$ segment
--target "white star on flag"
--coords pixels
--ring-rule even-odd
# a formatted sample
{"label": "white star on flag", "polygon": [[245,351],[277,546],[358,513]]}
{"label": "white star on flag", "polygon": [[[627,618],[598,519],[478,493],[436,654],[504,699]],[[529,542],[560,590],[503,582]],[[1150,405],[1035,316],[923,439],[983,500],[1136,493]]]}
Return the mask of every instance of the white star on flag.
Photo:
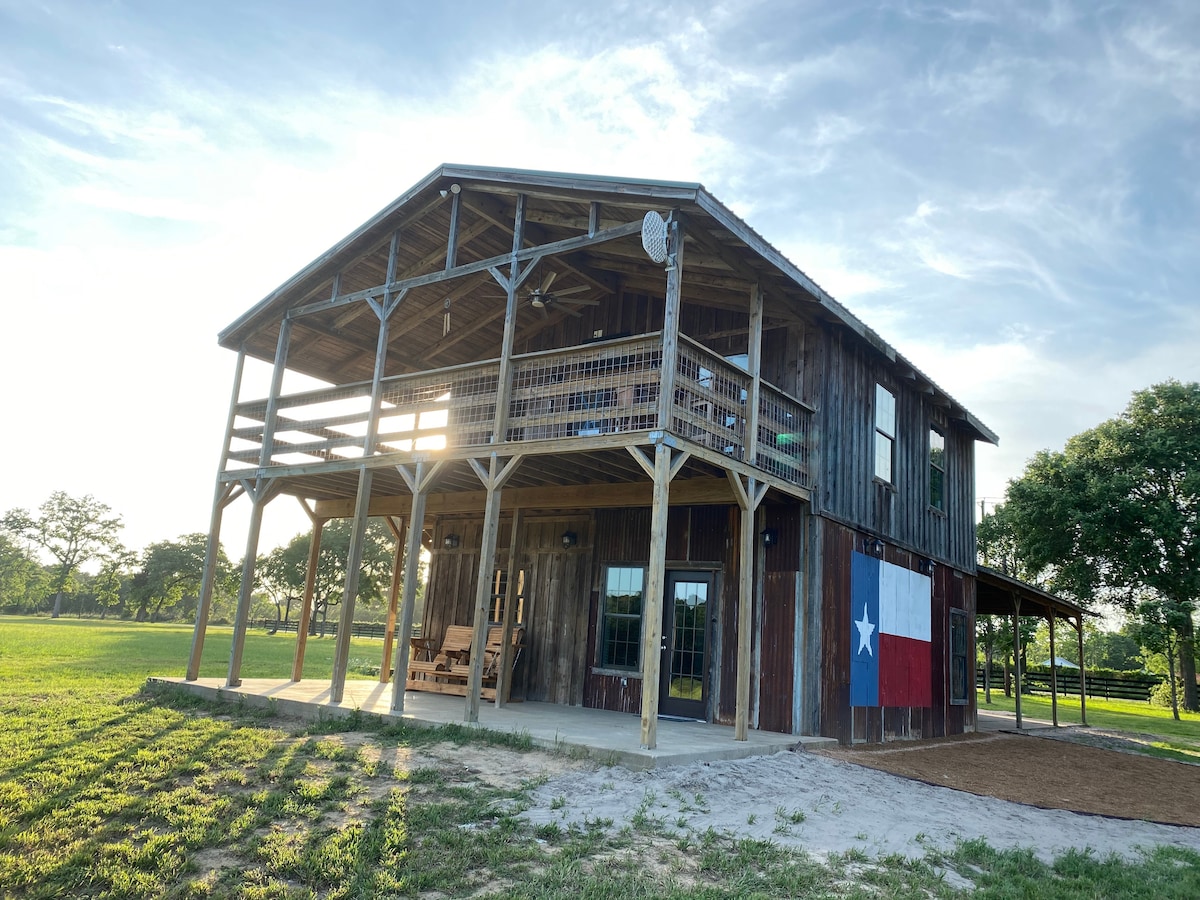
{"label": "white star on flag", "polygon": [[862,619],[854,623],[859,632],[859,641],[858,654],[865,648],[869,655],[873,655],[870,642],[871,637],[875,629],[875,625],[868,620],[866,604],[864,604],[863,616]]}

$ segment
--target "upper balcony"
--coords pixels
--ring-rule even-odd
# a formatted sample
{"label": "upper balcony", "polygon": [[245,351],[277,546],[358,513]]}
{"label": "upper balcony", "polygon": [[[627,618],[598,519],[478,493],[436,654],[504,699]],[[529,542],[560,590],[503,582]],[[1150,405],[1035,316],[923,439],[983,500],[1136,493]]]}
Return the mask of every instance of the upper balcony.
{"label": "upper balcony", "polygon": [[[672,399],[662,416],[663,334],[655,332],[558,350],[524,353],[512,357],[510,390],[501,392],[499,359],[381,378],[378,405],[372,410],[372,382],[364,381],[294,394],[236,403],[221,478],[230,482],[258,474],[306,479],[311,494],[345,495],[352,485],[348,477],[366,461],[380,469],[421,459],[465,459],[495,452],[538,457],[545,483],[579,483],[593,479],[596,466],[622,481],[612,462],[625,454],[609,454],[607,462],[595,454],[650,442],[659,432],[692,452],[699,463],[718,470],[731,465],[805,491],[810,490],[811,410],[779,389],[759,381],[756,434],[749,435],[755,383],[746,370],[688,338],[680,336]],[[497,405],[503,392],[509,397],[502,421],[497,422]]]}

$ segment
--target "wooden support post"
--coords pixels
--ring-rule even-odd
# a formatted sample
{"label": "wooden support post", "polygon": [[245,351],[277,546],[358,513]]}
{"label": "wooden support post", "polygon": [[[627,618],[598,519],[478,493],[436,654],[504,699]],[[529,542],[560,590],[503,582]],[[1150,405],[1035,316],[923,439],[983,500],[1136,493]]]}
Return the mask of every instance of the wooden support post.
{"label": "wooden support post", "polygon": [[405,534],[403,520],[398,526],[391,516],[386,519],[389,529],[397,541],[393,561],[393,567],[389,590],[388,611],[385,629],[384,644],[379,677],[380,683],[387,684],[390,677],[392,652],[394,643],[398,601],[404,552]]}
{"label": "wooden support post", "polygon": [[192,644],[185,680],[193,681],[198,678],[206,631],[220,550],[220,533],[224,509],[233,498],[234,486],[224,484],[219,480],[228,459],[244,370],[246,352],[243,347],[238,353],[226,423],[225,436],[219,463],[203,571]]}
{"label": "wooden support post", "polygon": [[231,649],[226,686],[235,688],[241,684],[240,672],[245,638],[252,599],[258,545],[264,508],[277,491],[277,487],[271,482],[256,490],[250,489],[248,485],[243,485],[253,504],[248,529]]}
{"label": "wooden support post", "polygon": [[652,513],[647,583],[643,597],[642,646],[641,748],[654,750],[657,745],[657,721],[660,685],[660,668],[662,652],[662,607],[664,602],[667,526],[669,511],[669,491],[672,450],[661,441],[655,446]]}
{"label": "wooden support post", "polygon": [[752,286],[750,301],[750,325],[748,345],[748,372],[751,378],[751,382],[747,400],[746,427],[743,442],[746,461],[752,465],[757,463],[758,436],[761,384],[761,349],[763,329],[764,301],[763,292],[759,283]]}
{"label": "wooden support post", "polygon": [[509,690],[511,689],[512,669],[514,664],[512,638],[516,617],[519,589],[518,582],[521,570],[520,551],[520,535],[524,522],[524,511],[518,507],[513,512],[510,537],[502,635],[498,666],[495,702],[497,708],[503,707],[507,702]]}
{"label": "wooden support post", "polygon": [[658,414],[658,428],[664,431],[670,431],[673,417],[674,397],[678,365],[679,325],[682,285],[683,250],[684,232],[678,219],[673,219],[669,225],[668,234],[670,256],[667,277],[662,335],[662,356],[660,392]]}
{"label": "wooden support post", "polygon": [[495,556],[503,487],[522,461],[523,456],[514,456],[503,466],[495,452],[490,457],[487,471],[475,458],[468,461],[486,489],[487,495],[477,577],[473,624],[472,650],[469,662],[465,721],[473,723],[478,721],[484,657],[483,649],[487,641],[488,609],[491,593],[490,585],[495,568]]}
{"label": "wooden support post", "polygon": [[506,305],[498,374],[496,407],[493,425],[493,443],[499,443],[505,441],[509,404],[512,392],[512,358],[516,332],[518,309],[518,292],[521,281],[518,254],[522,247],[526,213],[526,195],[519,194],[517,200],[509,274],[503,282],[506,292]]}
{"label": "wooden support post", "polygon": [[1021,729],[1023,722],[1022,716],[1021,673],[1021,643],[1019,621],[1020,597],[1013,593],[1014,612],[1012,617],[1014,666],[1015,709],[1016,725],[1017,729]]}
{"label": "wooden support post", "polygon": [[1084,651],[1083,623],[1082,616],[1077,616],[1075,623],[1078,640],[1079,662],[1080,669],[1079,673],[1080,693],[1081,724],[1087,727],[1086,714],[1086,681]]}
{"label": "wooden support post", "polygon": [[745,478],[727,469],[727,475],[734,488],[740,510],[740,534],[738,560],[739,570],[739,588],[737,662],[735,717],[735,740],[744,741],[748,739],[750,700],[752,635],[755,586],[754,568],[755,560],[755,513],[765,494],[767,486],[760,484],[752,477]]}
{"label": "wooden support post", "polygon": [[211,518],[206,550],[192,643],[185,680],[194,682],[198,678],[207,624],[210,613],[212,595],[216,578],[217,563],[220,552],[220,533],[224,509],[232,499],[234,486],[218,483]]}
{"label": "wooden support post", "polygon": [[369,506],[374,469],[364,466],[360,468],[358,489],[346,564],[347,569],[335,646],[330,691],[330,703],[339,704],[343,698],[356,600],[360,577],[365,533],[369,518]]}
{"label": "wooden support post", "polygon": [[491,582],[495,564],[495,554],[500,512],[501,491],[493,487],[498,468],[498,460],[493,455],[490,465],[490,473],[484,517],[482,539],[479,559],[473,620],[473,630],[467,690],[465,721],[472,723],[478,722],[484,656],[483,649],[486,645]]}
{"label": "wooden support post", "polygon": [[[346,566],[346,577],[336,638],[330,692],[330,703],[338,704],[343,699],[357,595],[360,580],[363,549],[369,517],[369,509],[374,470],[364,464],[359,470],[359,481]],[[375,455],[379,421],[381,414],[381,386],[386,364],[390,316],[408,291],[402,290],[393,298],[390,286],[395,271],[400,235],[398,230],[392,233],[387,266],[389,285],[380,304],[368,300],[379,320],[376,354],[374,364],[367,427],[363,445],[363,459],[369,459]]]}
{"label": "wooden support post", "polygon": [[416,593],[418,588],[421,541],[424,526],[426,502],[429,490],[440,472],[444,462],[439,461],[431,465],[420,460],[411,472],[405,465],[396,467],[412,494],[405,553],[405,563],[398,629],[399,638],[396,651],[391,708],[396,713],[402,713],[404,709],[405,688],[409,663]]}
{"label": "wooden support post", "polygon": [[294,683],[302,680],[307,640],[311,622],[321,542],[325,520],[310,513],[312,524],[312,531],[310,539],[310,549],[307,562],[305,584],[302,599],[300,618],[297,629],[297,637],[291,679]]}
{"label": "wooden support post", "polygon": [[1056,617],[1053,609],[1049,610],[1049,632],[1051,667],[1051,701],[1052,723],[1056,728],[1058,724],[1057,705],[1057,654],[1055,636],[1055,621]]}

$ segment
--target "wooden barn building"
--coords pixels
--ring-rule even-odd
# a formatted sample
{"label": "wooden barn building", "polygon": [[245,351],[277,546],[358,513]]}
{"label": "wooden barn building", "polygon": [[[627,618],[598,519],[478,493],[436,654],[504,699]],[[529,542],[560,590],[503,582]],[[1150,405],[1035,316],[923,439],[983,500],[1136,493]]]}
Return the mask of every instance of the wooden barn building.
{"label": "wooden barn building", "polygon": [[[390,621],[399,636],[412,633],[421,546],[432,553],[418,642],[387,640],[382,677],[394,669],[392,709],[403,709],[406,683],[465,695],[465,719],[476,720],[480,703],[521,699],[641,715],[641,746],[655,747],[659,714],[733,725],[738,740],[750,729],[834,737],[845,743],[960,733],[975,729],[974,632],[977,578],[973,505],[975,441],[996,442],[992,432],[699,185],[443,165],[239,318],[219,338],[239,359],[213,508],[209,555],[187,679],[198,677],[223,509],[239,497],[253,505],[228,677],[238,686],[263,507],[283,493],[304,500],[318,543],[323,523],[345,517],[355,526],[340,619],[353,622],[362,533],[370,516],[388,516],[400,546]],[[268,396],[243,400],[239,384],[246,355],[274,365]],[[330,698],[341,701],[351,629],[339,629]],[[281,392],[285,369],[311,376],[326,386],[291,395]],[[292,678],[302,675],[303,635]]]}

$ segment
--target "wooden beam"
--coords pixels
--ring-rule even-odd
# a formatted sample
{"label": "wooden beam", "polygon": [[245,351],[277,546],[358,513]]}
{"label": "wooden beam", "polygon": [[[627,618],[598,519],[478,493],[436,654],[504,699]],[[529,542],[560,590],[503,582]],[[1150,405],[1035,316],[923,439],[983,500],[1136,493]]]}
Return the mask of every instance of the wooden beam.
{"label": "wooden beam", "polygon": [[646,590],[643,600],[642,643],[641,647],[642,669],[641,726],[640,744],[643,749],[655,749],[657,745],[657,721],[660,686],[660,671],[662,647],[662,610],[665,592],[665,568],[670,476],[671,450],[664,442],[655,446],[652,516]]}
{"label": "wooden beam", "polygon": [[[510,262],[508,255],[501,255],[456,266],[444,271],[415,276],[353,292],[328,300],[292,308],[288,311],[287,320],[335,309],[367,298],[380,296],[387,290],[397,291],[441,283],[481,272],[486,272],[489,268]],[[640,221],[603,230],[592,236],[583,235],[524,249],[514,254],[520,262],[543,255],[559,254],[637,234],[641,226]]]}
{"label": "wooden beam", "polygon": [[325,519],[313,518],[312,522],[313,526],[310,541],[310,548],[307,563],[300,618],[297,629],[297,636],[291,678],[294,683],[302,680],[307,638],[311,620],[322,535]]}
{"label": "wooden beam", "polygon": [[755,513],[765,493],[765,486],[758,484],[754,478],[747,478],[743,485],[741,477],[730,471],[730,479],[736,484],[739,507],[740,534],[738,560],[739,577],[738,630],[735,715],[735,741],[748,741],[751,676],[750,672],[752,643],[753,611],[755,603]]}
{"label": "wooden beam", "polygon": [[1083,628],[1082,616],[1077,616],[1074,623],[1077,631],[1079,660],[1080,672],[1079,671],[1081,716],[1081,724],[1087,727],[1086,714],[1086,681],[1084,651]]}
{"label": "wooden beam", "polygon": [[520,549],[520,535],[524,522],[524,511],[519,507],[514,510],[511,526],[508,558],[504,612],[494,703],[497,708],[503,707],[507,702],[511,684],[512,670],[514,662],[512,636],[515,622],[518,597],[518,582],[521,570]]}
{"label": "wooden beam", "polygon": [[1012,619],[1014,655],[1015,710],[1016,728],[1021,729],[1023,724],[1022,717],[1021,678],[1021,640],[1019,622],[1020,597],[1017,593],[1012,594],[1014,608]]}
{"label": "wooden beam", "polygon": [[1058,691],[1057,678],[1057,659],[1055,622],[1056,618],[1055,611],[1051,608],[1048,613],[1051,671],[1051,701],[1052,723],[1054,727],[1058,727],[1057,698]]}
{"label": "wooden beam", "polygon": [[333,668],[330,690],[330,702],[334,704],[340,703],[343,697],[349,656],[351,635],[358,589],[361,575],[361,567],[374,469],[364,467],[359,472],[359,483],[346,564],[346,576],[334,651]]}
{"label": "wooden beam", "polygon": [[747,463],[756,464],[758,452],[758,430],[762,379],[761,374],[764,298],[761,286],[755,282],[750,291],[750,316],[748,342],[748,373],[751,377],[744,441]]}
{"label": "wooden beam", "polygon": [[469,723],[478,723],[481,695],[483,667],[485,655],[483,651],[487,641],[488,609],[491,592],[491,578],[495,568],[495,555],[499,523],[502,474],[498,458],[493,454],[485,482],[487,486],[487,501],[484,517],[478,566],[473,622],[472,651],[470,655],[465,720]]}
{"label": "wooden beam", "polygon": [[228,459],[243,375],[246,354],[243,348],[238,353],[226,422],[225,438],[218,467],[218,475],[214,488],[214,497],[207,541],[192,642],[185,680],[194,681],[198,679],[208,619],[210,615],[211,600],[215,584],[220,547],[220,535],[224,509],[234,498],[235,485],[221,482],[219,475],[224,469]]}
{"label": "wooden beam", "polygon": [[392,516],[385,518],[389,529],[396,540],[396,545],[393,558],[393,567],[388,596],[388,612],[385,628],[384,643],[379,676],[380,683],[387,684],[390,676],[392,652],[395,639],[395,634],[405,541],[404,520],[398,525]]}
{"label": "wooden beam", "polygon": [[443,466],[441,462],[429,463],[422,461],[416,463],[411,472],[407,467],[397,466],[399,472],[412,492],[408,521],[408,536],[405,553],[405,569],[400,610],[400,620],[398,628],[400,639],[397,644],[395,669],[392,678],[392,711],[402,713],[404,709],[405,686],[410,655],[413,618],[419,578],[419,565],[426,501],[429,489],[436,480]]}
{"label": "wooden beam", "polygon": [[[638,507],[650,507],[654,501],[650,482],[632,483],[576,485],[526,488],[509,488],[505,490],[502,508],[507,511],[520,507],[528,509],[584,509]],[[670,494],[673,505],[728,505],[737,502],[730,482],[722,478],[687,478],[675,483]],[[486,493],[482,491],[430,494],[428,501],[428,513],[434,515],[481,512],[486,506]],[[370,515],[407,515],[409,502],[408,495],[373,497]],[[345,518],[353,513],[353,500],[322,500],[317,503],[317,511],[326,518]],[[648,476],[654,474],[652,464]]]}

